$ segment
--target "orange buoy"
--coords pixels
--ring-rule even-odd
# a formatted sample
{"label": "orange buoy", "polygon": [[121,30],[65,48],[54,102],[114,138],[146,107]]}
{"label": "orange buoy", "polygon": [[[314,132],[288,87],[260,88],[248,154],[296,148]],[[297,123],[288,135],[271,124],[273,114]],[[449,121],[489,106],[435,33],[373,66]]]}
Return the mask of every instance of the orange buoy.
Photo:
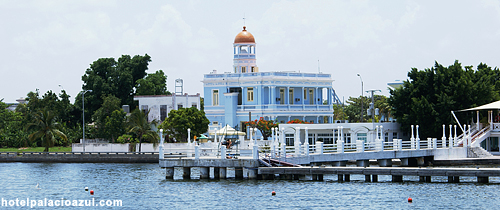
{"label": "orange buoy", "polygon": [[409,204],[410,203],[412,203],[412,198],[410,196],[408,199]]}
{"label": "orange buoy", "polygon": [[94,195],[94,191],[92,190],[90,190],[90,195]]}
{"label": "orange buoy", "polygon": [[274,191],[272,191],[272,196],[275,196],[276,194],[276,192]]}

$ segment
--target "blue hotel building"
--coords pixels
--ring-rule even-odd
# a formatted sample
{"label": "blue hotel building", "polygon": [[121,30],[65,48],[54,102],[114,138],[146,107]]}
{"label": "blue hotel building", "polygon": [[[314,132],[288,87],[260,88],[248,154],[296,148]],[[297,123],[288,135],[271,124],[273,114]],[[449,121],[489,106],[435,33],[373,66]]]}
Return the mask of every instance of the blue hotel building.
{"label": "blue hotel building", "polygon": [[204,91],[204,109],[207,117],[210,121],[212,126],[228,126],[241,128],[241,122],[258,119],[262,117],[267,120],[275,120],[281,123],[285,123],[291,120],[298,119],[309,122],[318,123],[333,123],[333,109],[332,104],[339,101],[332,86],[333,81],[330,74],[316,73],[303,73],[290,71],[284,72],[260,72],[256,62],[256,44],[253,35],[244,28],[236,37],[233,44],[234,58],[233,68],[231,72],[219,73],[215,70],[209,74],[205,74],[203,79]]}

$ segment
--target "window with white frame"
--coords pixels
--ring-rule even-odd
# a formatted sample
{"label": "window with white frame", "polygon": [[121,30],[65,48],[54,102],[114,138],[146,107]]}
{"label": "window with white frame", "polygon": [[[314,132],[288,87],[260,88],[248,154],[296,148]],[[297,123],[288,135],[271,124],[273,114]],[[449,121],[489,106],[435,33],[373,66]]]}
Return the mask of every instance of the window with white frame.
{"label": "window with white frame", "polygon": [[212,105],[214,106],[218,106],[219,104],[219,91],[217,90],[213,90],[213,94]]}
{"label": "window with white frame", "polygon": [[295,142],[294,134],[285,134],[285,138],[286,146],[294,146],[294,140]]}
{"label": "window with white frame", "polygon": [[357,133],[357,140],[361,140],[365,142],[367,141],[367,133]]}
{"label": "window with white frame", "polygon": [[253,87],[248,87],[247,90],[247,101],[254,101],[254,91]]}

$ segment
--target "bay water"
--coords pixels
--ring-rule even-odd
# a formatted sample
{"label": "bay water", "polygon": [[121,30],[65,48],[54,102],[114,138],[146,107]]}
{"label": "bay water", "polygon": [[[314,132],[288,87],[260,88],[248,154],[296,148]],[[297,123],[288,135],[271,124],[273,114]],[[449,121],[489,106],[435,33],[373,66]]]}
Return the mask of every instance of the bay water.
{"label": "bay water", "polygon": [[[433,177],[432,183],[418,182],[418,176],[405,176],[403,183],[391,183],[391,176],[379,176],[379,183],[364,182],[364,175],[351,175],[351,182],[337,182],[337,176],[325,176],[323,181],[256,180],[169,180],[165,179],[165,169],[158,168],[158,164],[73,163],[0,163],[1,209],[169,209],[500,209],[500,178],[490,176],[490,184],[476,184],[476,177],[461,177],[461,183],[447,183],[447,177]],[[76,206],[47,206],[50,200],[65,204],[76,202]],[[112,205],[112,201],[122,201],[120,206]],[[29,206],[32,201],[36,201],[37,205]],[[407,203],[410,196],[414,202]],[[94,195],[90,195],[90,189],[94,191]],[[270,195],[272,191],[276,192],[275,196]],[[83,200],[83,207],[78,204]],[[87,186],[89,191],[84,191]],[[25,205],[21,206],[21,200]]]}

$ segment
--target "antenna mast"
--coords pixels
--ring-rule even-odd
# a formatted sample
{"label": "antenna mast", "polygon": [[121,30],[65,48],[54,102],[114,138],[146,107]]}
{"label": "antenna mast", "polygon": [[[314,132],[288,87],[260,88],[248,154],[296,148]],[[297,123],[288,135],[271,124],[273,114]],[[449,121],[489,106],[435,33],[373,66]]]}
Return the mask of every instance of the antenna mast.
{"label": "antenna mast", "polygon": [[320,71],[320,60],[318,58],[318,73],[322,73]]}

